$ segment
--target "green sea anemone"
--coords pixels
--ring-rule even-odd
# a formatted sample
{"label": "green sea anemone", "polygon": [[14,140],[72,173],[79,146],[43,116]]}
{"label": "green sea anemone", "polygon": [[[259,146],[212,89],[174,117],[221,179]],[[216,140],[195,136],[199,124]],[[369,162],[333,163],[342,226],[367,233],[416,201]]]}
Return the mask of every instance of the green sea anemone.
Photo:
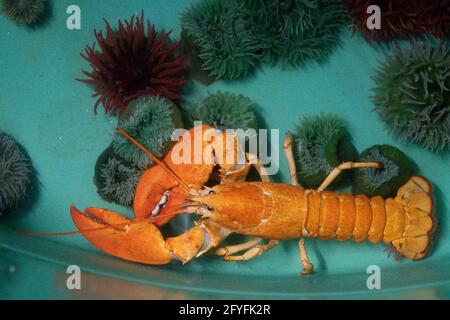
{"label": "green sea anemone", "polygon": [[[321,115],[305,117],[301,119],[294,134],[295,143],[294,147],[297,158],[297,162],[299,178],[302,185],[308,188],[318,188],[334,167],[345,161],[352,161],[357,157],[356,152],[350,141],[349,137],[346,131],[344,121],[332,114],[321,114]],[[336,182],[343,177],[341,174]]]}
{"label": "green sea anemone", "polygon": [[383,121],[389,126],[389,130],[402,140],[408,140],[432,151],[444,151],[450,149],[450,47],[448,42],[440,44],[434,47],[428,44],[422,44],[415,42],[410,49],[404,49],[396,48],[394,54],[388,57],[386,61],[380,66],[374,79],[376,84],[372,99],[375,105],[375,109]]}
{"label": "green sea anemone", "polygon": [[187,38],[199,51],[199,57],[202,61],[202,69],[208,72],[210,77],[217,79],[235,79],[240,78],[248,74],[259,61],[261,49],[260,41],[254,35],[250,26],[250,22],[243,17],[236,1],[210,0],[203,0],[190,6],[182,13],[181,18],[182,28],[186,32]]}
{"label": "green sea anemone", "polygon": [[138,168],[115,154],[113,148],[110,146],[100,155],[96,163],[95,170],[94,182],[97,187],[97,191],[102,198],[107,201],[116,203],[125,206],[130,206],[133,200],[136,187],[143,170]]}
{"label": "green sea anemone", "polygon": [[399,188],[408,181],[412,174],[412,164],[405,154],[395,147],[388,145],[376,145],[369,148],[362,153],[358,161],[361,162],[380,162],[384,166],[380,169],[368,168],[359,168],[353,170],[355,186],[354,190],[365,194],[369,196],[379,195],[383,197],[388,197],[394,195]]}
{"label": "green sea anemone", "polygon": [[23,152],[15,140],[0,131],[0,216],[4,215],[16,206],[19,202],[25,198],[30,184],[31,166],[28,157]]}
{"label": "green sea anemone", "polygon": [[[163,157],[169,149],[172,144],[171,135],[174,130],[182,127],[181,115],[174,103],[167,99],[157,96],[149,96],[134,100],[129,105],[119,122],[118,127],[125,131],[158,157]],[[153,163],[149,157],[118,132],[114,138],[112,145],[116,153],[124,159],[132,163],[140,168],[144,168]]]}
{"label": "green sea anemone", "polygon": [[280,61],[294,65],[298,65],[310,60],[320,61],[327,57],[334,47],[338,44],[341,27],[347,24],[350,20],[342,3],[334,0],[262,0],[258,1],[252,0],[241,0],[247,19],[252,22],[253,31],[264,49],[264,58],[271,62]]}
{"label": "green sea anemone", "polygon": [[194,121],[200,121],[213,127],[221,130],[230,129],[257,129],[257,123],[254,111],[255,107],[255,103],[250,99],[240,94],[236,94],[228,92],[219,92],[206,97],[187,107],[186,111],[188,115],[190,127],[194,125]]}
{"label": "green sea anemone", "polygon": [[9,17],[18,25],[24,25],[33,26],[39,24],[44,18],[48,9],[48,0],[2,0],[1,7],[4,14]]}

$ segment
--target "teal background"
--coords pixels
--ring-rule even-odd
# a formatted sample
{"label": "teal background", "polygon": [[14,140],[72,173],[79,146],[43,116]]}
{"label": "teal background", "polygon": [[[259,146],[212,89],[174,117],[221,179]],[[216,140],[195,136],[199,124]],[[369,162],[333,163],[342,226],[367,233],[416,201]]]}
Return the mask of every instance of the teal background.
{"label": "teal background", "polygon": [[[389,49],[369,45],[358,36],[345,29],[342,39],[343,45],[335,51],[327,62],[320,65],[314,63],[302,68],[261,65],[254,75],[244,80],[230,82],[218,81],[209,87],[190,81],[187,100],[219,90],[242,93],[258,103],[258,112],[270,129],[280,129],[280,138],[288,130],[293,130],[299,117],[320,112],[333,112],[345,119],[357,150],[361,151],[374,144],[388,143],[399,147],[417,164],[416,173],[427,177],[433,184],[439,223],[438,234],[430,258],[416,262],[388,258],[383,245],[361,244],[311,240],[306,241],[310,257],[316,268],[316,273],[309,277],[299,277],[298,247],[296,242],[286,242],[260,257],[245,263],[224,262],[218,257],[203,257],[183,266],[176,264],[161,267],[132,264],[105,255],[94,248],[81,236],[50,238],[30,238],[14,232],[14,228],[43,232],[69,231],[74,229],[69,213],[69,204],[74,203],[81,208],[92,206],[109,208],[131,216],[132,211],[103,201],[97,194],[92,179],[95,161],[102,150],[110,143],[116,120],[103,114],[100,107],[98,115],[93,114],[92,88],[75,80],[88,65],[79,55],[86,45],[94,42],[93,28],[103,29],[102,17],[111,22],[128,18],[144,9],[146,17],[160,29],[173,30],[174,39],[180,35],[179,14],[191,1],[155,1],[72,1],[53,1],[52,16],[45,27],[34,30],[18,27],[4,16],[0,16],[0,129],[15,137],[27,150],[38,173],[39,190],[19,212],[0,220],[0,299],[30,298],[273,298],[450,298],[450,280],[449,207],[450,153],[434,154],[414,145],[399,142],[387,134],[369,99],[374,69]],[[65,268],[72,264],[79,265],[83,272],[83,290],[74,293],[65,289]],[[382,290],[369,292],[366,288],[366,268],[374,263],[382,269]],[[66,7],[72,4],[80,5],[82,17],[82,30],[66,29]],[[275,177],[276,181],[288,182],[287,163],[280,152],[280,173]]]}

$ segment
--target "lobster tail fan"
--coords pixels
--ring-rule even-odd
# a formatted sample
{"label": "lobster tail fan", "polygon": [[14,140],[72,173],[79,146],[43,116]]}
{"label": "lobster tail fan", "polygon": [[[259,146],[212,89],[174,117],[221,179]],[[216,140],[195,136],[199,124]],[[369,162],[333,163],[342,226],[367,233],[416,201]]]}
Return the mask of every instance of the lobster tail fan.
{"label": "lobster tail fan", "polygon": [[435,223],[433,213],[433,203],[431,195],[431,187],[428,181],[422,177],[414,176],[403,186],[399,189],[395,200],[403,204],[405,212],[405,226],[403,238],[392,241],[392,245],[399,254],[409,259],[416,260],[424,258],[427,254],[430,248],[431,240],[431,234],[434,230]]}

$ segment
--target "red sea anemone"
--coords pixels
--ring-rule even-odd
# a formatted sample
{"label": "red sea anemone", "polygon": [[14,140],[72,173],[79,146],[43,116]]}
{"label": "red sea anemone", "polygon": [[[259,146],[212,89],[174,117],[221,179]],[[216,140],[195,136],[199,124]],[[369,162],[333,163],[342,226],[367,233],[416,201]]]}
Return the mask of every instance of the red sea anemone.
{"label": "red sea anemone", "polygon": [[122,113],[130,101],[138,97],[146,95],[158,95],[176,101],[180,99],[179,93],[186,84],[186,79],[183,75],[186,68],[186,56],[181,53],[179,43],[171,42],[169,38],[170,33],[160,32],[155,31],[155,27],[150,22],[144,23],[144,15],[143,11],[140,18],[133,15],[128,23],[127,19],[123,24],[119,19],[117,31],[113,30],[105,19],[106,29],[106,36],[103,36],[102,31],[93,30],[100,49],[96,49],[95,44],[86,47],[85,53],[80,55],[89,62],[92,68],[92,72],[82,71],[88,79],[77,79],[88,84],[94,85],[95,92],[93,96],[98,98],[94,106],[95,112],[99,104],[103,104],[106,113],[113,114]]}
{"label": "red sea anemone", "polygon": [[419,19],[420,24],[424,27],[424,29],[430,32],[435,36],[444,39],[449,39],[450,35],[450,0],[439,0],[435,1],[423,1],[428,4],[426,5]]}
{"label": "red sea anemone", "polygon": [[[448,37],[450,16],[450,0],[345,0],[345,3],[352,17],[355,28],[359,30],[366,38],[377,41],[391,41],[398,38],[410,38],[418,36],[426,32],[430,32],[436,36],[443,37]],[[381,11],[381,29],[376,29],[372,30],[368,29],[366,23],[369,16],[366,9],[372,5],[376,5],[380,7]]]}

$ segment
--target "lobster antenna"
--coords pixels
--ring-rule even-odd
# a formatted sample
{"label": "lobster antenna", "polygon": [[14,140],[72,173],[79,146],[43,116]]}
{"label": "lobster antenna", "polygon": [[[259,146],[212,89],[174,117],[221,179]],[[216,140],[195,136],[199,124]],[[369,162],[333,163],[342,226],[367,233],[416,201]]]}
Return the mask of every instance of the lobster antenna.
{"label": "lobster antenna", "polygon": [[[107,230],[115,228],[126,227],[135,224],[141,223],[146,221],[151,222],[156,218],[154,217],[150,217],[148,218],[138,219],[123,223],[117,224],[110,224],[100,227],[92,228],[81,230],[65,232],[55,233],[35,233],[18,229],[14,230],[16,232],[24,235],[36,237],[48,237],[65,236],[82,234],[94,232]],[[184,211],[179,211],[181,212],[177,212],[166,214],[163,216],[173,216],[178,215],[184,213]]]}
{"label": "lobster antenna", "polygon": [[189,186],[168,167],[164,162],[160,160],[155,156],[141,144],[129,135],[123,130],[117,127],[117,131],[121,134],[137,147],[142,150],[142,151],[159,165],[181,185],[185,190],[189,192],[190,190]]}

